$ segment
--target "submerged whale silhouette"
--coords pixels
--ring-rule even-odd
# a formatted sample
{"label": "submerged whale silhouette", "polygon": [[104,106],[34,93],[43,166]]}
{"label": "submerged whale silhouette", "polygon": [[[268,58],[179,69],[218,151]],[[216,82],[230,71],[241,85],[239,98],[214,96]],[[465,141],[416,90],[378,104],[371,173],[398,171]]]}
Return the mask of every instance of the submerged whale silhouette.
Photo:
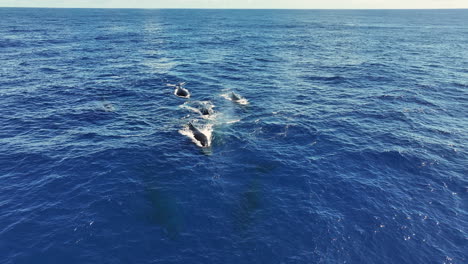
{"label": "submerged whale silhouette", "polygon": [[200,113],[203,115],[209,115],[213,114],[213,110],[212,109],[205,106],[201,106],[201,108],[199,108]]}
{"label": "submerged whale silhouette", "polygon": [[189,128],[192,132],[196,140],[200,142],[200,143],[203,147],[207,147],[209,143],[207,136],[200,131],[200,130],[193,126],[193,125],[190,121],[188,125]]}

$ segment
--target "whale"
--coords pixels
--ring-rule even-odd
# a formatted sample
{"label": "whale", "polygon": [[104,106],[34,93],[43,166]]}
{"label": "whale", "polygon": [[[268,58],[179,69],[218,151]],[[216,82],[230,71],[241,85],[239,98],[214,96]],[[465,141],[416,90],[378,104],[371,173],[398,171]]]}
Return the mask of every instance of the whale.
{"label": "whale", "polygon": [[116,110],[114,106],[111,102],[107,101],[104,96],[101,96],[101,105],[100,110],[101,110],[105,112],[114,112]]}
{"label": "whale", "polygon": [[231,92],[230,96],[231,100],[236,101],[242,100],[241,99],[241,97],[233,92]]}
{"label": "whale", "polygon": [[212,109],[207,107],[207,106],[204,105],[199,108],[200,113],[204,116],[213,114],[213,110]]}
{"label": "whale", "polygon": [[179,97],[188,98],[190,97],[190,93],[187,89],[183,88],[181,84],[177,84],[179,85],[176,85],[176,88],[174,94]]}
{"label": "whale", "polygon": [[240,95],[234,92],[229,92],[231,93],[222,94],[221,96],[231,101],[241,105],[247,105],[249,101]]}
{"label": "whale", "polygon": [[104,102],[103,105],[103,110],[106,112],[113,112],[115,111],[115,107],[109,102]]}
{"label": "whale", "polygon": [[189,122],[188,126],[190,130],[193,134],[195,139],[200,142],[200,144],[204,147],[208,147],[209,143],[209,141],[206,135],[204,134],[198,129],[190,122]]}
{"label": "whale", "polygon": [[179,97],[186,98],[190,98],[190,92],[185,88],[183,88],[183,85],[186,83],[184,82],[176,84],[166,84],[166,86],[175,87],[175,89],[174,94]]}

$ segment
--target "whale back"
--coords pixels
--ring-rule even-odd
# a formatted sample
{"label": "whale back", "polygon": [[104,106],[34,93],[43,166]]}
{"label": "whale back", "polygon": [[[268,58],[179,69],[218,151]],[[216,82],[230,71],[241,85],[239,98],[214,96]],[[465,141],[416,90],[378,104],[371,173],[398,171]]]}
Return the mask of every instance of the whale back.
{"label": "whale back", "polygon": [[204,147],[208,145],[208,140],[207,136],[200,131],[200,130],[193,126],[193,125],[190,121],[188,125],[189,127],[189,128],[192,132],[196,140],[197,140],[202,144],[200,145],[204,146]]}
{"label": "whale back", "polygon": [[189,127],[189,129],[193,132],[198,131],[199,132],[197,128],[196,129],[190,121],[188,125]]}

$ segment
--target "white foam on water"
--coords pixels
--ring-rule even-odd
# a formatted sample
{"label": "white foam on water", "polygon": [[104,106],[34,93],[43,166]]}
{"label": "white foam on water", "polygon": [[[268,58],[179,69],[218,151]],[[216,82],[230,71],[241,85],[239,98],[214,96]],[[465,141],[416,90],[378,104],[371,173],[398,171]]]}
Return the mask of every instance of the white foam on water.
{"label": "white foam on water", "polygon": [[102,110],[106,112],[115,112],[116,110],[116,109],[112,103],[105,101],[103,101],[102,104]]}
{"label": "white foam on water", "polygon": [[242,105],[248,105],[249,103],[247,99],[243,98],[235,102]]}

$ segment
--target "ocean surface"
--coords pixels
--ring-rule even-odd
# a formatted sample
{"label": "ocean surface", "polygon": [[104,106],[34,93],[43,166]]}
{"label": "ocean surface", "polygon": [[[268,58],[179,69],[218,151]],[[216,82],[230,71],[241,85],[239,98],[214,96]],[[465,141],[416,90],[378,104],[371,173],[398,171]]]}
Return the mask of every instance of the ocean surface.
{"label": "ocean surface", "polygon": [[[370,11],[296,10],[168,10],[28,9],[0,8],[0,264],[35,263],[351,263],[468,263],[468,152],[468,10],[374,10]],[[210,147],[200,148],[186,130],[189,121],[213,138]],[[182,81],[191,93],[190,99],[177,98],[171,85]],[[196,109],[202,103],[214,106],[215,114],[203,119]],[[241,104],[228,100],[230,91],[241,95],[249,103]]]}

